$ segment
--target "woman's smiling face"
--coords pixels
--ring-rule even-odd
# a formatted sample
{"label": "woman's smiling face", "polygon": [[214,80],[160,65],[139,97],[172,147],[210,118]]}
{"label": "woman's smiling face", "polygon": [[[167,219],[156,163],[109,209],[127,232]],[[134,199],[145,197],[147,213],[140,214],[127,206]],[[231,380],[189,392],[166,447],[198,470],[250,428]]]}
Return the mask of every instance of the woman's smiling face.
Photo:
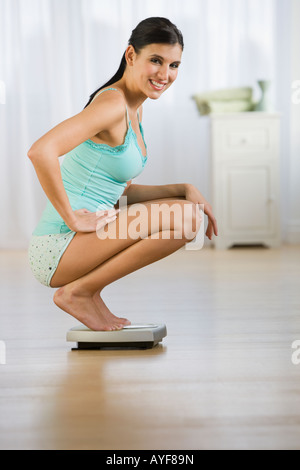
{"label": "woman's smiling face", "polygon": [[141,92],[151,99],[158,99],[163,92],[167,90],[176,79],[178,74],[178,69],[181,62],[182,52],[182,47],[178,44],[171,45],[167,44],[152,44],[144,47],[137,55],[132,45],[128,47],[126,53],[127,63],[131,70],[135,87],[138,87]]}

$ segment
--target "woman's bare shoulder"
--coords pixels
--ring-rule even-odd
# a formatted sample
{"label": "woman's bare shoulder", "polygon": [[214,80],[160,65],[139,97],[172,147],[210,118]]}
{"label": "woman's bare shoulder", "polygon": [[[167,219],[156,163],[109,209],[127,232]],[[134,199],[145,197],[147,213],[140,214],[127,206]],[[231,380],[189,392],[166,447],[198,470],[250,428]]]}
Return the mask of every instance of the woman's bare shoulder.
{"label": "woman's bare shoulder", "polygon": [[125,99],[122,94],[112,90],[108,90],[100,95],[88,106],[78,114],[64,121],[52,129],[38,140],[32,147],[31,151],[37,154],[42,154],[46,151],[58,156],[62,156],[88,139],[96,135],[102,131],[111,129],[121,123],[126,112],[126,104]]}
{"label": "woman's bare shoulder", "polygon": [[113,89],[109,88],[107,89],[101,90],[95,97],[88,107],[92,106],[95,107],[100,108],[108,105],[112,105],[116,107],[117,112],[121,109],[125,110],[126,106],[126,102],[124,94],[122,90],[115,88]]}

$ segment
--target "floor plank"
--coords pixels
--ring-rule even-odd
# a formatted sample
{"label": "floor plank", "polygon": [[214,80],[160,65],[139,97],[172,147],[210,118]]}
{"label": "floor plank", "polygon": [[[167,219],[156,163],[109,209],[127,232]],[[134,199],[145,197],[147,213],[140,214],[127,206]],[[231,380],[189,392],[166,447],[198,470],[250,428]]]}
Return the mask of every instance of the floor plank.
{"label": "floor plank", "polygon": [[167,324],[168,335],[159,346],[149,351],[71,351],[71,346],[64,341],[67,330],[78,323],[55,306],[52,301],[54,291],[38,284],[30,273],[25,252],[0,252],[1,315],[0,320],[0,339],[6,343],[6,365],[0,365],[0,449],[100,449],[111,450],[138,449],[300,449],[300,366],[292,363],[292,342],[300,339],[300,247],[287,246],[277,250],[258,248],[238,248],[220,252],[209,248],[194,252],[182,250],[167,258],[108,286],[104,292],[104,299],[115,314],[125,316],[136,322],[158,322]]}

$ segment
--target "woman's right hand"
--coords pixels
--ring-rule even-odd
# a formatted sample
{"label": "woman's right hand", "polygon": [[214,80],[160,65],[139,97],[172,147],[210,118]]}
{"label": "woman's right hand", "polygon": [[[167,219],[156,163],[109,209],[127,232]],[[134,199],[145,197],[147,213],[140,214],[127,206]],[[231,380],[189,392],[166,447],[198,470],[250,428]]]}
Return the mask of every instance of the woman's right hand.
{"label": "woman's right hand", "polygon": [[92,212],[86,209],[82,209],[74,211],[74,218],[72,222],[67,225],[72,231],[77,232],[95,232],[100,229],[107,225],[107,224],[116,220],[118,214],[121,210],[112,208],[112,209],[94,212]]}

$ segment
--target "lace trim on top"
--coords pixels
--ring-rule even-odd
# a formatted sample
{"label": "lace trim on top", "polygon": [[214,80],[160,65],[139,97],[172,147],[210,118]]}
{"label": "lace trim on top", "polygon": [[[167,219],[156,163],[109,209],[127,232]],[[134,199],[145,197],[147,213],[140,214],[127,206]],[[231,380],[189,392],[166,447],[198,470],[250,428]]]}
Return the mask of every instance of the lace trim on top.
{"label": "lace trim on top", "polygon": [[[90,139],[89,139],[84,142],[93,148],[107,152],[105,153],[115,154],[119,154],[125,152],[128,147],[130,143],[130,138],[133,136],[137,147],[142,158],[145,160],[148,158],[147,153],[146,156],[145,157],[142,153],[142,152],[138,143],[137,137],[131,126],[131,122],[130,120],[128,129],[126,134],[124,143],[118,146],[112,147],[107,144],[99,144],[94,142]],[[144,139],[144,134],[143,129],[141,123],[140,124],[140,128],[144,143],[147,152],[147,147],[146,143]]]}

